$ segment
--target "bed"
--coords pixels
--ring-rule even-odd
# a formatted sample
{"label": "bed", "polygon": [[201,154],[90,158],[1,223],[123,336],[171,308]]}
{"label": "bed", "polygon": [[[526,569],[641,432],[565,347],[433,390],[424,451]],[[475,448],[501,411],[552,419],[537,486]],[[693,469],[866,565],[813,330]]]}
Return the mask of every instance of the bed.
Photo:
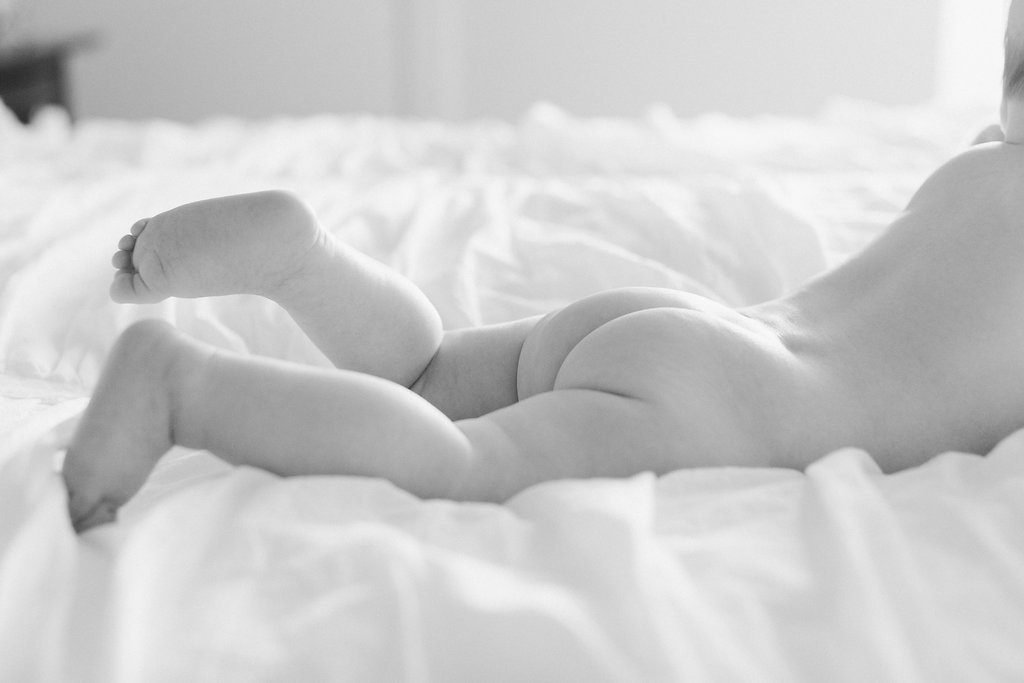
{"label": "bed", "polygon": [[136,319],[158,317],[222,348],[322,365],[328,363],[281,310],[257,296],[171,301],[149,306],[117,306],[106,298],[113,246],[135,219],[198,198],[275,187],[298,191],[333,233],[407,275],[428,294],[450,328],[533,315],[602,289],[632,284],[683,288],[732,304],[749,304],[779,295],[848,256],[877,234],[931,169],[968,142],[979,113],[879,106],[837,99],[812,118],[681,118],[660,106],[635,119],[585,119],[540,103],[513,123],[479,121],[456,124],[352,116],[252,121],[221,119],[195,124],[87,120],[72,127],[58,112],[45,112],[28,128],[0,111],[0,680],[171,681],[340,680],[370,681],[1007,680],[1024,678],[1024,432],[1011,434],[989,454],[943,453],[919,468],[883,476],[869,454],[853,447],[827,454],[805,471],[729,468],[684,470],[657,477],[543,483],[498,506],[418,499],[384,481],[352,477],[278,478],[261,470],[228,467],[208,453],[173,449],[115,524],[75,537],[56,465],[116,334]]}

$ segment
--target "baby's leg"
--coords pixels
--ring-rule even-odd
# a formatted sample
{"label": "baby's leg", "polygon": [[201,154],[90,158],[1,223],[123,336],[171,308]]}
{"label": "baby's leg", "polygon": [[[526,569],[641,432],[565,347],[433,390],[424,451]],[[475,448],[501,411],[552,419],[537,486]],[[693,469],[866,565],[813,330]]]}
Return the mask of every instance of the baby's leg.
{"label": "baby's leg", "polygon": [[332,474],[383,477],[418,496],[474,500],[502,500],[533,483],[558,477],[621,476],[648,469],[663,470],[665,444],[676,450],[683,439],[667,428],[677,422],[668,411],[634,397],[585,389],[570,389],[543,393],[481,418],[454,422],[414,392],[376,377],[343,370],[327,370],[220,351],[191,340],[160,321],[144,321],[129,328],[116,343],[96,390],[68,449],[64,467],[71,517],[77,532],[114,520],[117,509],[140,489],[161,455],[174,444],[207,449],[231,463],[256,466],[282,475]]}
{"label": "baby's leg", "polygon": [[131,326],[118,341],[67,452],[64,468],[71,517],[78,531],[112,520],[117,509],[140,489],[160,456],[174,444],[207,449],[231,463],[253,465],[282,475],[333,474],[383,476],[422,496],[448,496],[465,470],[470,454],[466,437],[432,405],[408,389],[373,376],[342,370],[329,370],[219,351],[188,338],[161,321],[148,320]]}
{"label": "baby's leg", "polygon": [[194,202],[138,222],[121,242],[113,261],[118,270],[111,288],[112,298],[122,302],[154,302],[170,296],[193,297],[235,293],[261,294],[281,304],[337,367],[365,372],[413,388],[453,419],[477,416],[515,402],[519,350],[536,319],[449,332],[442,336],[438,314],[426,298],[413,284],[381,264],[329,237],[306,206],[286,192],[263,192]]}
{"label": "baby's leg", "polygon": [[196,297],[243,293],[261,294],[281,304],[336,366],[373,374],[408,386],[420,376],[441,342],[441,326],[438,314],[423,294],[410,282],[374,260],[334,240],[321,228],[307,207],[288,193],[273,191],[211,199],[188,204],[140,221],[121,241],[112,261],[117,270],[110,292],[116,302],[151,303],[171,296]]}

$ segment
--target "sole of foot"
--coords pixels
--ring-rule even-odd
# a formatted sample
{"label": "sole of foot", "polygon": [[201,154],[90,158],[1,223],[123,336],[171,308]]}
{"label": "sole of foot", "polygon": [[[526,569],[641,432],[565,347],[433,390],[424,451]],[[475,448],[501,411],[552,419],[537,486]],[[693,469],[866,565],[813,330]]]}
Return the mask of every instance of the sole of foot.
{"label": "sole of foot", "polygon": [[319,247],[325,247],[328,237],[305,204],[288,192],[274,190],[204,200],[184,205],[136,222],[120,240],[111,263],[117,270],[110,288],[110,297],[118,303],[154,303],[169,297],[191,298],[232,294],[259,294],[268,296],[300,270],[305,259]]}

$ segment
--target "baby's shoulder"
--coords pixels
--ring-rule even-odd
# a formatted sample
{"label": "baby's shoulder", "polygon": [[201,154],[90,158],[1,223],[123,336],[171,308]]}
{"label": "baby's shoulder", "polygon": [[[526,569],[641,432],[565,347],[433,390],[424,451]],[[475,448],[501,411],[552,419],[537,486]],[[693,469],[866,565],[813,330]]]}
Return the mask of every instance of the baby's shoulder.
{"label": "baby's shoulder", "polygon": [[941,207],[963,213],[997,214],[1024,222],[1024,145],[998,142],[975,145],[954,157],[938,168],[923,184],[911,200],[908,209]]}

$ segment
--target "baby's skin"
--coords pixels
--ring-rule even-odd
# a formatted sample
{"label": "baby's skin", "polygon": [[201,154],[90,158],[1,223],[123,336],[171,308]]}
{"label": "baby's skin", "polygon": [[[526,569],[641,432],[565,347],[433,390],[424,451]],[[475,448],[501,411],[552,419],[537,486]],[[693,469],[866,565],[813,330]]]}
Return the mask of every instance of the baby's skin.
{"label": "baby's skin", "polygon": [[965,151],[932,174],[887,231],[863,252],[783,298],[738,310],[680,291],[635,287],[596,294],[543,317],[443,333],[433,306],[410,282],[331,238],[301,202],[282,191],[233,196],[185,205],[137,223],[118,245],[111,295],[118,302],[250,292],[281,303],[338,368],[330,370],[235,354],[204,345],[158,321],[137,322],[120,336],[69,449],[64,469],[72,521],[79,531],[115,519],[116,510],[140,488],[160,456],[175,444],[208,450],[229,462],[257,466],[282,475],[334,474],[384,477],[422,497],[500,501],[537,482],[559,478],[611,477],[705,466],[775,466],[801,469],[838,447],[864,447],[887,472],[912,467],[947,449],[984,453],[1024,422],[1024,145],[993,141]]}
{"label": "baby's skin", "polygon": [[115,301],[140,303],[237,293],[260,294],[282,305],[337,368],[315,368],[213,349],[156,320],[137,322],[119,337],[66,455],[64,470],[72,522],[78,532],[115,520],[117,509],[141,488],[160,456],[175,444],[211,451],[230,463],[256,466],[282,475],[329,474],[383,477],[421,497],[501,501],[537,482],[560,478],[609,477],[719,465],[802,468],[839,447],[866,448],[886,472],[912,467],[947,449],[986,454],[1001,438],[1024,425],[1024,18],[1024,2],[1013,1],[1009,16],[1001,125],[982,132],[979,145],[950,160],[929,177],[887,231],[863,252],[783,298],[739,310],[678,290],[634,288],[598,293],[541,318],[445,332],[432,305],[411,282],[333,239],[298,198],[276,191],[198,201],[137,222],[118,244],[111,295]]}

